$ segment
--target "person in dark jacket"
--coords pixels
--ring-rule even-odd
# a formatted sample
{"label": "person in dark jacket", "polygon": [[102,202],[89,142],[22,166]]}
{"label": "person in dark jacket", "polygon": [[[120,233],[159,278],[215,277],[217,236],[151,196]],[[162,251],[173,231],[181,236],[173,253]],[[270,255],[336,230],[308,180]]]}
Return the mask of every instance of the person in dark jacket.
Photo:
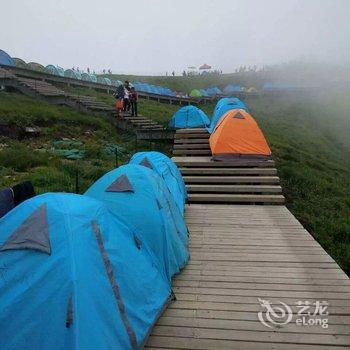
{"label": "person in dark jacket", "polygon": [[11,210],[18,205],[22,203],[22,202],[35,196],[35,191],[33,186],[30,181],[26,181],[16,185],[11,188],[8,188],[0,190],[0,218],[7,214]]}
{"label": "person in dark jacket", "polygon": [[138,110],[137,105],[138,99],[138,95],[134,87],[133,86],[130,90],[129,98],[131,107],[131,112],[132,116],[138,116]]}

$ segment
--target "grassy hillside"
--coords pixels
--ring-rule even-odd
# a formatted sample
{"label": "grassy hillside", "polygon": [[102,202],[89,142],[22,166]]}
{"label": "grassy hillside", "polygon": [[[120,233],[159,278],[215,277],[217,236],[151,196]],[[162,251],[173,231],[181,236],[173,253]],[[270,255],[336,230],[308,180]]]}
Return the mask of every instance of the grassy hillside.
{"label": "grassy hillside", "polygon": [[287,199],[287,206],[302,223],[343,268],[350,275],[350,126],[350,104],[347,91],[331,91],[319,97],[295,97],[272,99],[252,99],[247,101],[253,115],[259,123],[268,139],[276,159],[283,189]]}
{"label": "grassy hillside", "polygon": [[[78,176],[79,193],[81,193],[94,181],[106,172],[114,168],[116,163],[115,147],[118,149],[118,160],[120,164],[128,161],[131,155],[138,150],[147,150],[151,148],[170,153],[170,145],[142,142],[135,142],[135,136],[123,133],[111,127],[110,123],[102,118],[76,112],[70,108],[62,106],[54,106],[14,93],[0,93],[0,188],[12,185],[19,181],[28,179],[32,181],[38,193],[53,191],[64,191],[71,192],[76,190],[76,177]],[[33,126],[40,127],[40,133],[37,137],[24,133],[24,128]],[[66,159],[73,154],[83,155],[83,159]]]}

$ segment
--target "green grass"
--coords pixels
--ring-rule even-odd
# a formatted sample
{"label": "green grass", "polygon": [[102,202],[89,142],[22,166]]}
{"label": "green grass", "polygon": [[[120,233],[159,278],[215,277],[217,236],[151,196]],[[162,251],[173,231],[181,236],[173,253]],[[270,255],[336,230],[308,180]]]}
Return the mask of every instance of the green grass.
{"label": "green grass", "polygon": [[[170,144],[160,144],[135,141],[135,136],[115,129],[108,121],[103,118],[77,112],[70,108],[62,106],[55,106],[15,93],[0,93],[0,120],[5,129],[0,138],[0,187],[9,186],[23,180],[31,180],[38,193],[53,191],[61,191],[72,192],[76,190],[76,175],[79,180],[79,192],[81,193],[102,175],[116,166],[116,154],[110,150],[110,145],[118,146],[118,164],[126,163],[135,151],[155,149],[169,154],[171,148]],[[81,141],[82,145],[78,147],[86,156],[81,160],[69,160],[55,152],[55,142],[63,139]],[[38,126],[41,131],[39,137],[28,137],[22,130],[28,126]],[[113,101],[113,97],[107,96],[109,98]],[[91,93],[96,96],[96,91]],[[103,94],[102,98],[107,95]]]}
{"label": "green grass", "polygon": [[350,122],[350,102],[348,98],[348,92],[329,91],[328,93],[317,97],[295,97],[274,99],[270,100],[265,98],[251,99],[247,101],[253,116],[257,119],[267,138],[277,161],[278,171],[287,201],[287,206],[299,220],[313,235],[333,258],[339,263],[346,272],[350,275]]}

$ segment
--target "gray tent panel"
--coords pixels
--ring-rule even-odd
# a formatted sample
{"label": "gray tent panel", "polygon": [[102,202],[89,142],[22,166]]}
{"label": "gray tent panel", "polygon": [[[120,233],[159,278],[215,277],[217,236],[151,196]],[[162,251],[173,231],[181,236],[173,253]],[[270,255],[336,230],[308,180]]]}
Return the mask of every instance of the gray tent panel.
{"label": "gray tent panel", "polygon": [[234,117],[234,118],[239,119],[245,119],[244,115],[243,115],[239,112],[235,114]]}
{"label": "gray tent panel", "polygon": [[134,190],[128,178],[125,174],[123,174],[109,186],[106,190],[106,192],[134,192]]}
{"label": "gray tent panel", "polygon": [[43,204],[28,217],[15,231],[7,240],[4,244],[0,249],[0,251],[10,250],[25,249],[30,249],[40,251],[50,255],[51,253],[51,247],[49,237],[49,232],[47,216],[47,205]]}
{"label": "gray tent panel", "polygon": [[150,162],[146,156],[139,164],[143,166],[147,167],[151,169],[153,169],[153,167],[151,163]]}

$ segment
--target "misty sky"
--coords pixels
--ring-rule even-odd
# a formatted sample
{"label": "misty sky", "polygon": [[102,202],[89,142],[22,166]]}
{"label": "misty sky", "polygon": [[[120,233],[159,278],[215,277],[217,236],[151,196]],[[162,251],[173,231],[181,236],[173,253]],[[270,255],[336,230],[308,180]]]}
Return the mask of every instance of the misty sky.
{"label": "misty sky", "polygon": [[22,58],[26,61],[36,61],[45,65],[51,63],[67,68],[74,66],[83,69],[87,67],[98,70],[111,68],[116,73],[164,74],[173,70],[180,72],[188,66],[208,63],[226,72],[232,72],[240,65],[258,65],[278,63],[301,58],[312,60],[350,62],[350,0],[219,0],[215,1],[203,0],[135,0],[131,1],[107,0],[92,1],[80,0],[41,0],[11,1],[0,0],[0,11],[4,14],[1,19],[0,48],[6,51],[12,56]]}

